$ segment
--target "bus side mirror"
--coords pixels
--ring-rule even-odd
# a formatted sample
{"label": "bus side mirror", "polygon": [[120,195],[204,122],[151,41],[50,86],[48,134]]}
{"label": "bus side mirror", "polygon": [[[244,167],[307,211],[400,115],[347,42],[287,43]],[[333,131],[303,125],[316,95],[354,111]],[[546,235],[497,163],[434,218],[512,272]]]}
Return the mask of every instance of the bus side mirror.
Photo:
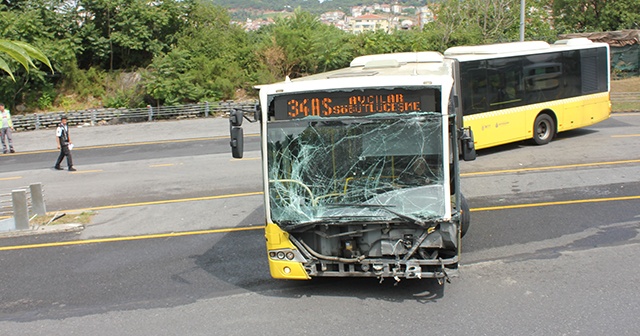
{"label": "bus side mirror", "polygon": [[469,128],[465,128],[462,135],[460,140],[461,148],[462,159],[465,161],[472,161],[476,159],[476,153],[473,134],[472,130]]}
{"label": "bus side mirror", "polygon": [[231,139],[230,144],[233,158],[243,158],[243,130],[241,126],[244,118],[243,111],[235,109],[230,112],[229,123],[230,121],[230,133]]}
{"label": "bus side mirror", "polygon": [[238,158],[238,159],[243,157],[243,129],[238,126],[231,126],[230,130],[231,138],[230,144],[233,158]]}
{"label": "bus side mirror", "polygon": [[239,127],[242,126],[243,118],[244,118],[243,111],[233,109],[230,113],[230,118],[229,120],[232,127],[235,126]]}

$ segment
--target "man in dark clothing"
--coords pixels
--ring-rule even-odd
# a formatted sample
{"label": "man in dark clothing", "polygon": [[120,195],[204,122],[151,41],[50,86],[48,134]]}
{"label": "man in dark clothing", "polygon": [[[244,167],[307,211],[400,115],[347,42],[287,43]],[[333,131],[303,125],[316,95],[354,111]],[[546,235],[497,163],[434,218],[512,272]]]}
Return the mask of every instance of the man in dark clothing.
{"label": "man in dark clothing", "polygon": [[62,116],[61,121],[56,130],[56,134],[58,147],[61,151],[55,165],[55,170],[63,170],[60,165],[65,155],[67,159],[68,171],[77,171],[73,166],[71,153],[71,149],[73,145],[70,139],[68,130],[67,121],[67,116]]}

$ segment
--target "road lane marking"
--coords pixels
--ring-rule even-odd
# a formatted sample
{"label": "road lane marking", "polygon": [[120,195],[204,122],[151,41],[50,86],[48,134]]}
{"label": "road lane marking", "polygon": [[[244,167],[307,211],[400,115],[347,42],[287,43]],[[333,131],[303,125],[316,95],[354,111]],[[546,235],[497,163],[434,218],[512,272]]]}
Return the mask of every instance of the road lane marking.
{"label": "road lane marking", "polygon": [[[194,201],[201,201],[239,197],[246,197],[250,196],[263,195],[263,192],[259,191],[260,192],[252,192],[233,194],[229,194],[213,196],[209,196],[192,198],[178,199],[155,201],[131,203],[103,206],[99,206],[86,208],[67,210],[59,210],[56,212],[65,213],[79,213],[83,212],[103,210],[124,208],[141,206],[158,205],[189,202]],[[9,218],[12,216],[0,216],[0,220]]]}
{"label": "road lane marking", "polygon": [[189,202],[196,201],[202,201],[219,199],[239,197],[245,197],[250,196],[263,195],[263,192],[259,191],[260,192],[252,192],[233,194],[227,194],[223,195],[189,198],[179,199],[165,200],[144,202],[130,203],[120,204],[116,205],[102,206],[92,207],[80,209],[68,210],[65,211],[61,210],[57,212],[73,212],[94,211],[110,209],[114,209],[140,206],[159,205],[168,204]]}
{"label": "road lane marking", "polygon": [[80,171],[69,172],[72,174],[79,174],[94,173],[103,172],[103,170],[78,170]]}
{"label": "road lane marking", "polygon": [[174,166],[176,165],[172,163],[169,163],[165,164],[155,164],[149,165],[149,167],[154,168],[163,167],[167,167]]}
{"label": "road lane marking", "polygon": [[640,159],[633,159],[631,160],[612,161],[606,162],[595,162],[589,163],[575,164],[552,166],[535,167],[529,168],[524,168],[501,170],[478,172],[461,173],[460,176],[465,177],[485,175],[494,175],[510,173],[528,172],[533,171],[553,170],[568,169],[572,168],[589,167],[609,165],[615,165],[633,163],[640,163]]}
{"label": "road lane marking", "polygon": [[488,207],[474,208],[470,209],[471,212],[486,211],[527,208],[560,205],[582,204],[587,203],[596,203],[617,201],[640,200],[640,194],[635,196],[627,196],[607,198],[588,199],[572,200],[561,201],[547,202],[538,203],[518,204],[499,206]]}
{"label": "road lane marking", "polygon": [[4,181],[13,180],[21,179],[24,177],[20,176],[14,176],[12,177],[0,178],[0,181]]}
{"label": "road lane marking", "polygon": [[634,137],[640,137],[640,134],[629,134],[627,135],[613,135],[610,137],[617,138]]}
{"label": "road lane marking", "polygon": [[251,226],[247,227],[228,228],[193,231],[177,232],[157,234],[130,236],[106,238],[71,241],[35,244],[10,246],[0,247],[0,251],[4,251],[41,248],[50,247],[57,247],[79,245],[126,241],[130,241],[150,239],[166,238],[208,234],[237,232],[255,230],[263,230],[265,226]]}
{"label": "road lane marking", "polygon": [[[248,226],[246,227],[240,227],[190,231],[143,235],[105,238],[60,242],[36,244],[7,246],[0,247],[0,251],[42,248],[45,247],[54,247],[102,243],[140,240],[186,236],[237,232],[241,231],[258,230],[264,229],[264,226]],[[640,199],[640,195],[636,196],[629,196],[609,198],[574,200],[536,203],[522,204],[477,208],[471,208],[470,212],[513,209],[535,207],[588,203],[634,200]]]}

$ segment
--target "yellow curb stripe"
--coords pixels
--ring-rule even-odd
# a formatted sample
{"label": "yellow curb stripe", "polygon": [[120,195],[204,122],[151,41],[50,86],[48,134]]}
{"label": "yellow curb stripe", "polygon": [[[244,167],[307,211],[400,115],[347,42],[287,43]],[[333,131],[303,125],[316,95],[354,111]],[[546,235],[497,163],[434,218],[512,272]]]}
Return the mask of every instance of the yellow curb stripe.
{"label": "yellow curb stripe", "polygon": [[57,212],[72,212],[95,211],[109,209],[113,209],[122,208],[142,206],[155,205],[159,205],[168,204],[189,202],[196,201],[202,201],[220,199],[239,197],[253,196],[258,195],[263,195],[263,192],[253,192],[233,194],[228,194],[215,196],[211,196],[191,198],[179,199],[167,200],[155,201],[132,203],[120,204],[118,205],[102,206],[71,210],[61,211]]}
{"label": "yellow curb stripe", "polygon": [[510,205],[489,207],[475,208],[470,209],[471,212],[488,211],[525,208],[538,207],[561,205],[579,204],[588,203],[611,202],[616,201],[640,200],[640,195],[635,196],[628,196],[608,198],[587,199],[562,201],[548,202]]}
{"label": "yellow curb stripe", "polygon": [[72,174],[81,174],[92,173],[103,172],[103,170],[77,170],[79,171],[69,172]]}
{"label": "yellow curb stripe", "polygon": [[[74,147],[73,151],[93,149],[110,148],[126,147],[144,145],[163,144],[170,143],[189,142],[213,140],[220,140],[229,139],[229,136],[218,136],[214,137],[194,138],[185,139],[163,140],[142,142],[124,143],[119,144],[99,145],[92,146]],[[36,150],[32,151],[18,152],[10,154],[11,155],[20,155],[35,154],[48,153],[59,152],[59,149],[51,149],[49,150]],[[253,137],[260,136],[260,134],[255,133],[253,134],[245,134],[244,137]]]}
{"label": "yellow curb stripe", "polygon": [[[55,212],[59,213],[75,213],[82,212],[103,210],[142,206],[155,205],[159,205],[168,204],[189,202],[194,201],[200,201],[239,197],[254,196],[258,195],[262,195],[265,193],[261,192],[253,192],[212,196],[192,198],[180,199],[166,200],[145,202],[131,203],[119,204],[117,205],[101,206],[86,208],[66,210],[61,210]],[[10,218],[10,216],[0,216],[0,219]]]}
{"label": "yellow curb stripe", "polygon": [[613,135],[610,137],[617,138],[634,137],[640,137],[640,134],[629,134],[627,135]]}
{"label": "yellow curb stripe", "polygon": [[20,176],[16,176],[12,177],[0,178],[0,181],[4,181],[13,180],[21,179],[24,177]]}
{"label": "yellow curb stripe", "polygon": [[493,175],[509,173],[514,173],[534,171],[555,170],[575,168],[582,167],[588,167],[610,165],[614,165],[634,163],[640,163],[640,159],[633,159],[631,160],[627,160],[604,162],[598,162],[578,164],[551,166],[539,167],[525,168],[502,170],[479,172],[461,173],[460,176],[465,177],[485,175]]}
{"label": "yellow curb stripe", "polygon": [[237,232],[255,230],[263,230],[264,226],[257,226],[255,227],[245,227],[229,228],[205,230],[197,231],[177,232],[158,234],[131,236],[106,238],[59,242],[36,244],[10,246],[0,247],[0,251],[4,251],[28,249],[51,247],[55,247],[79,245],[113,242],[129,241],[151,239],[166,238],[186,236],[222,233]]}
{"label": "yellow curb stripe", "polygon": [[[265,228],[261,226],[252,226],[250,227],[243,227],[205,230],[167,233],[163,234],[157,234],[133,236],[117,237],[74,241],[49,243],[0,247],[0,251],[40,248],[45,247],[53,247],[77,245],[100,243],[126,241],[175,237],[197,235],[234,232],[254,230],[259,230]],[[618,201],[633,200],[640,199],[640,196],[628,196],[624,197],[606,198],[549,202],[511,205],[490,207],[478,208],[473,208],[469,210],[472,212],[499,210],[560,205],[587,203]]]}

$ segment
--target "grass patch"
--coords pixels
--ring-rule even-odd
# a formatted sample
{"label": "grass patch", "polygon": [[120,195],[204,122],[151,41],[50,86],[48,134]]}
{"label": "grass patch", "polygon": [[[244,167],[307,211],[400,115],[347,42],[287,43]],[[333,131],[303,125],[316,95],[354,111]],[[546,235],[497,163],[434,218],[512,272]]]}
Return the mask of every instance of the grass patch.
{"label": "grass patch", "polygon": [[640,77],[633,77],[624,79],[616,80],[611,80],[611,92],[614,93],[636,92],[640,92]]}
{"label": "grass patch", "polygon": [[640,102],[617,102],[614,100],[612,100],[612,112],[635,112],[640,111]]}
{"label": "grass patch", "polygon": [[70,223],[86,225],[90,223],[92,219],[97,213],[92,211],[83,212],[74,214],[69,213],[49,223],[54,217],[62,215],[64,213],[56,213],[48,214],[44,216],[37,216],[30,221],[30,225],[39,225],[37,226],[47,225],[70,224]]}
{"label": "grass patch", "polygon": [[611,91],[612,111],[615,112],[640,111],[640,77],[634,77],[623,79],[611,81]]}

